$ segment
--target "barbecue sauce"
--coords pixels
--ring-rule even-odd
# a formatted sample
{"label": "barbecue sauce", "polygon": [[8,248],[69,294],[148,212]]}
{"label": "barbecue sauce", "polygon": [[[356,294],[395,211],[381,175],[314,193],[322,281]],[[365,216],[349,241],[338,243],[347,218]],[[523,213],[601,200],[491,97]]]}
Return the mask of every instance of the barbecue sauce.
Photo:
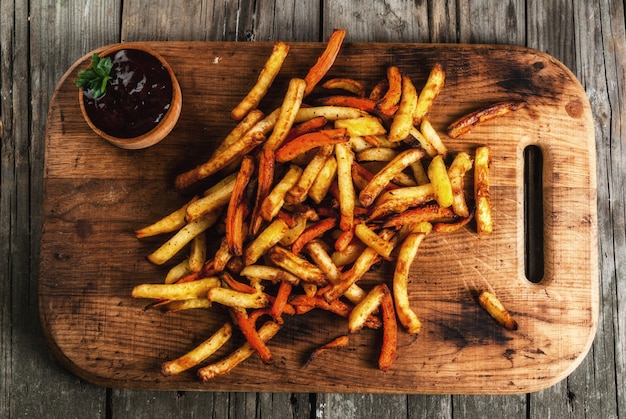
{"label": "barbecue sauce", "polygon": [[162,120],[170,108],[173,94],[172,81],[167,70],[157,58],[144,51],[132,49],[125,49],[114,52],[110,55],[113,65],[106,91],[104,95],[96,99],[85,89],[84,94],[84,101],[86,112],[94,125],[109,135],[121,138],[134,138],[149,132]]}

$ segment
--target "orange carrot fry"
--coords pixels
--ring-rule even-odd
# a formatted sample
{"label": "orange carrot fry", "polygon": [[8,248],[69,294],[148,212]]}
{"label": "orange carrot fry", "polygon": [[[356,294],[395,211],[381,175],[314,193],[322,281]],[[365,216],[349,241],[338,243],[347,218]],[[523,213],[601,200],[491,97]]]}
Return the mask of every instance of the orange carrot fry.
{"label": "orange carrot fry", "polygon": [[258,180],[257,193],[250,222],[250,231],[254,236],[259,232],[263,219],[261,215],[261,205],[271,190],[274,176],[275,158],[274,156],[275,152],[268,148],[263,148],[260,153],[259,158]]}
{"label": "orange carrot fry", "polygon": [[305,96],[311,93],[311,92],[319,82],[326,74],[335,61],[346,34],[346,30],[335,30],[330,37],[328,42],[326,48],[314,66],[309,71],[305,78],[307,85],[305,92]]}
{"label": "orange carrot fry", "polygon": [[326,218],[306,228],[298,238],[293,242],[292,247],[292,253],[299,254],[306,244],[315,238],[322,235],[333,228],[337,225],[337,218]]}
{"label": "orange carrot fry", "polygon": [[257,352],[264,363],[269,364],[273,362],[270,350],[262,339],[261,339],[254,323],[251,322],[245,311],[234,309],[232,311],[236,318],[238,327],[252,348]]}
{"label": "orange carrot fry", "polygon": [[397,323],[393,299],[390,291],[385,284],[384,295],[380,307],[383,320],[383,341],[379,358],[379,368],[383,371],[387,371],[393,363],[397,352]]}
{"label": "orange carrot fry", "polygon": [[235,221],[238,210],[241,202],[245,194],[245,191],[254,171],[254,159],[250,156],[244,156],[239,171],[235,180],[235,184],[230,198],[227,210],[225,224],[225,233],[229,248],[234,255],[241,255],[243,244],[235,241],[236,230],[235,229]]}
{"label": "orange carrot fry", "polygon": [[323,116],[318,116],[293,126],[287,135],[282,145],[287,144],[287,143],[304,134],[312,132],[321,129],[328,123],[328,119]]}
{"label": "orange carrot fry", "polygon": [[356,108],[371,113],[375,111],[376,101],[367,98],[351,96],[346,96],[339,95],[335,96],[331,96],[317,100],[320,105],[331,106],[342,106]]}
{"label": "orange carrot fry", "polygon": [[276,161],[283,163],[291,160],[312,149],[323,145],[332,144],[344,143],[348,142],[349,138],[347,130],[342,128],[343,129],[331,129],[312,132],[304,134],[284,145],[276,151],[275,156]]}
{"label": "orange carrot fry", "polygon": [[272,304],[270,314],[277,322],[281,318],[282,314],[287,303],[292,290],[292,285],[286,282],[281,282],[278,289],[275,299]]}
{"label": "orange carrot fry", "polygon": [[229,273],[225,272],[220,275],[221,279],[232,289],[236,291],[241,292],[252,294],[256,293],[257,289],[247,284],[235,280]]}

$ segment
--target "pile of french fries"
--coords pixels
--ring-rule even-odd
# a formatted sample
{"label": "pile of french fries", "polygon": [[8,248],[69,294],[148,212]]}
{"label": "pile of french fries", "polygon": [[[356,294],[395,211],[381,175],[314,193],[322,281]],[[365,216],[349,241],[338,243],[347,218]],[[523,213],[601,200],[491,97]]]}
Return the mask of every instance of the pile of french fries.
{"label": "pile of french fries", "polygon": [[[175,188],[187,191],[216,174],[220,179],[184,206],[151,225],[136,231],[137,238],[169,233],[171,237],[147,257],[153,264],[170,266],[163,284],[140,284],[133,289],[131,297],[153,299],[151,306],[170,311],[224,306],[230,313],[230,320],[203,343],[177,359],[163,363],[162,372],[166,375],[176,374],[203,363],[239,331],[247,342],[225,358],[201,367],[197,372],[203,382],[228,372],[255,353],[266,363],[272,363],[272,353],[267,343],[284,325],[284,316],[300,315],[316,308],[347,318],[347,332],[315,351],[309,363],[326,350],[349,345],[349,336],[364,328],[382,328],[383,336],[378,366],[385,371],[392,367],[396,354],[398,323],[410,334],[418,334],[423,326],[411,305],[408,290],[410,270],[421,243],[428,234],[455,232],[474,220],[478,235],[491,233],[493,228],[489,186],[490,148],[478,146],[473,157],[464,151],[451,156],[442,138],[429,122],[428,114],[446,79],[441,65],[435,65],[419,93],[412,79],[397,67],[389,67],[385,78],[368,93],[359,81],[347,78],[332,78],[321,84],[340,50],[346,31],[334,31],[322,55],[304,78],[291,78],[281,106],[267,115],[258,108],[289,53],[289,44],[277,41],[255,85],[230,114],[237,124],[207,162],[176,177]],[[460,136],[479,123],[523,106],[512,102],[456,120],[448,131]],[[518,326],[494,294],[485,290],[477,301],[503,326],[512,330]],[[395,264],[393,279],[366,287],[361,280],[372,267],[383,260]],[[317,86],[320,91],[343,91],[307,104],[306,99]],[[473,171],[474,195],[467,198],[463,181]],[[206,237],[220,236],[219,248],[210,255]]]}

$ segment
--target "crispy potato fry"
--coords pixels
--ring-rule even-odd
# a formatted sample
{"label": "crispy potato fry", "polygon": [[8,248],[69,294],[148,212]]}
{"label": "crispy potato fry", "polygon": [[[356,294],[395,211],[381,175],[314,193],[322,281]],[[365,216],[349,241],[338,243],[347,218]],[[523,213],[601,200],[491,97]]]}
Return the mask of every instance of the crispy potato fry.
{"label": "crispy potato fry", "polygon": [[385,134],[386,130],[378,118],[370,115],[367,115],[356,118],[348,118],[335,121],[334,126],[337,128],[345,128],[351,137],[358,136],[364,136]]}
{"label": "crispy potato fry", "polygon": [[168,313],[187,310],[196,309],[207,309],[211,307],[211,303],[205,296],[200,298],[196,298],[181,300],[175,300],[167,302],[167,304],[161,306],[162,311]]}
{"label": "crispy potato fry", "polygon": [[418,146],[422,148],[426,153],[429,157],[433,157],[439,153],[437,149],[433,145],[417,128],[413,127],[410,130],[410,136],[405,139],[404,141],[409,144],[416,147]]}
{"label": "crispy potato fry", "polygon": [[478,299],[480,306],[488,312],[492,318],[493,318],[502,326],[509,330],[518,330],[518,325],[514,318],[510,314],[495,294],[487,291],[482,291],[479,295]]}
{"label": "crispy potato fry", "polygon": [[176,231],[183,227],[186,223],[186,213],[188,206],[200,197],[195,196],[184,205],[156,222],[150,225],[135,231],[135,236],[138,238],[143,238]]}
{"label": "crispy potato fry", "polygon": [[409,272],[421,243],[426,234],[422,233],[412,233],[407,236],[402,243],[396,262],[396,265],[393,277],[393,294],[395,302],[396,312],[401,324],[404,326],[408,333],[417,334],[421,331],[422,323],[410,306],[408,294]]}
{"label": "crispy potato fry", "polygon": [[445,83],[445,73],[442,67],[438,62],[432,68],[425,84],[419,95],[413,116],[413,122],[415,125],[419,124],[429,111],[433,103],[442,89]]}
{"label": "crispy potato fry", "polygon": [[376,101],[368,98],[362,97],[348,96],[336,95],[329,97],[318,99],[317,104],[327,106],[332,106],[347,107],[352,108],[359,109],[366,112],[371,113],[375,111]]}
{"label": "crispy potato fry", "polygon": [[471,131],[476,126],[527,106],[527,102],[523,101],[505,101],[503,102],[499,102],[482,109],[470,113],[460,118],[449,125],[447,131],[448,135],[452,138],[456,138]]}
{"label": "crispy potato fry", "polygon": [[310,241],[305,245],[305,249],[308,255],[324,274],[329,282],[333,284],[339,281],[341,275],[340,271],[334,263],[327,251],[326,246],[321,240],[314,239]]}
{"label": "crispy potato fry", "polygon": [[276,150],[280,147],[286,138],[295,120],[298,111],[301,105],[307,83],[302,79],[292,78],[289,83],[287,91],[282,104],[278,118],[270,136],[265,143],[263,147]]}
{"label": "crispy potato fry", "polygon": [[233,143],[239,140],[253,127],[265,117],[265,114],[260,110],[254,109],[249,112],[223,140],[213,153],[212,157],[220,154]]}
{"label": "crispy potato fry", "polygon": [[[256,352],[253,347],[247,342],[237,349],[225,358],[217,362],[208,365],[198,370],[198,374],[202,382],[207,382],[216,377],[227,373]],[[258,335],[263,342],[266,342],[272,338],[280,329],[280,325],[278,323],[271,321],[267,321],[258,331]]]}
{"label": "crispy potato fry", "polygon": [[230,112],[233,119],[239,121],[252,109],[256,108],[262,99],[266,94],[269,88],[278,74],[289,51],[289,44],[281,41],[274,42],[273,49],[260,74],[255,84],[249,92],[235,108]]}
{"label": "crispy potato fry", "polygon": [[353,333],[359,330],[364,326],[366,319],[372,315],[379,307],[385,294],[386,285],[384,284],[377,285],[368,292],[364,299],[355,306],[351,312],[348,319],[348,328],[349,332]]}
{"label": "crispy potato fry", "polygon": [[380,171],[374,175],[373,179],[368,184],[359,194],[359,202],[366,207],[370,206],[387,185],[393,178],[407,167],[414,163],[423,157],[424,153],[421,149],[411,148],[399,154]]}
{"label": "crispy potato fry", "polygon": [[268,255],[271,261],[277,266],[289,272],[298,277],[303,281],[317,285],[324,286],[327,282],[324,273],[316,266],[312,264],[305,259],[300,257],[292,252],[279,246],[274,246],[269,250]]}
{"label": "crispy potato fry", "polygon": [[273,246],[279,242],[288,230],[288,226],[285,221],[279,218],[276,218],[247,246],[244,252],[244,265],[250,265],[254,263]]}
{"label": "crispy potato fry", "polygon": [[398,151],[394,149],[385,147],[369,147],[357,153],[356,156],[357,161],[361,162],[370,161],[378,161],[387,162],[391,161],[398,155]]}
{"label": "crispy potato fry", "polygon": [[337,173],[337,162],[334,155],[330,154],[326,159],[323,165],[308,192],[308,197],[312,199],[316,204],[320,204],[326,196]]}
{"label": "crispy potato fry", "polygon": [[453,198],[452,207],[454,211],[458,216],[466,218],[469,217],[470,212],[465,198],[464,187],[464,177],[466,172],[472,169],[472,162],[468,154],[464,152],[459,152],[448,169],[448,174],[452,189]]}
{"label": "crispy potato fry", "polygon": [[337,174],[340,204],[340,229],[346,231],[352,228],[354,217],[354,210],[356,195],[352,179],[351,170],[352,164],[354,159],[354,155],[348,146],[344,144],[339,144],[335,146],[335,151],[337,162]]}
{"label": "crispy potato fry", "polygon": [[450,207],[453,202],[453,195],[452,188],[445,164],[445,163],[441,155],[439,155],[434,157],[428,167],[427,172],[433,188],[435,198],[441,207]]}
{"label": "crispy potato fry", "polygon": [[421,160],[410,165],[410,167],[412,171],[417,185],[421,185],[426,184],[431,182],[428,178],[426,171],[423,166]]}
{"label": "crispy potato fry", "polygon": [[173,257],[198,235],[202,233],[207,229],[217,222],[220,213],[219,209],[214,211],[188,223],[166,242],[148,256],[149,261],[157,265],[162,265]]}
{"label": "crispy potato fry", "polygon": [[437,222],[433,224],[433,231],[439,233],[452,233],[457,231],[469,224],[469,223],[474,217],[474,211],[470,212],[468,217],[463,218],[459,218],[458,220],[450,222]]}
{"label": "crispy potato fry", "polygon": [[282,179],[278,182],[261,204],[260,215],[267,221],[272,221],[284,205],[285,197],[287,193],[297,182],[301,175],[303,170],[299,167],[295,165],[290,165],[289,169]]}
{"label": "crispy potato fry", "polygon": [[395,112],[401,99],[402,91],[402,75],[398,67],[394,66],[390,66],[387,70],[388,89],[382,98],[376,103],[376,109],[384,114],[391,115]]}
{"label": "crispy potato fry", "polygon": [[420,132],[436,150],[439,155],[446,156],[447,152],[447,148],[441,139],[441,138],[428,119],[423,118],[420,126]]}
{"label": "crispy potato fry", "polygon": [[244,292],[218,286],[208,290],[207,297],[212,303],[217,303],[228,307],[239,308],[247,308],[251,309],[267,307],[270,304],[266,294],[259,292],[254,293]]}
{"label": "crispy potato fry", "polygon": [[271,281],[273,283],[285,282],[295,286],[300,285],[300,280],[298,277],[287,271],[277,267],[262,265],[249,265],[244,267],[240,274],[250,279],[254,278],[258,279]]}
{"label": "crispy potato fry", "polygon": [[391,367],[396,357],[397,351],[397,327],[396,314],[394,308],[393,298],[390,291],[387,286],[383,283],[383,297],[380,305],[380,309],[383,320],[383,342],[382,344],[378,362],[380,371],[388,371]]}
{"label": "crispy potato fry", "polygon": [[313,107],[300,107],[296,116],[295,122],[299,123],[307,121],[321,116],[326,118],[329,121],[336,121],[346,119],[352,119],[367,115],[367,113],[357,108],[344,106],[317,106]]}
{"label": "crispy potato fry", "polygon": [[191,242],[190,254],[188,260],[188,264],[190,271],[195,272],[199,272],[203,268],[206,258],[206,237],[203,232],[195,237]]}
{"label": "crispy potato fry", "polygon": [[481,235],[491,234],[493,230],[493,225],[489,184],[489,169],[491,157],[490,149],[487,147],[478,147],[475,152],[474,173],[474,194],[476,201],[476,207],[475,216],[478,234]]}
{"label": "crispy potato fry", "polygon": [[232,336],[232,327],[231,323],[227,322],[220,328],[214,334],[188,353],[172,361],[169,361],[162,364],[162,374],[166,376],[176,375],[197,365],[212,355],[226,343]]}
{"label": "crispy potato fry", "polygon": [[304,202],[307,197],[310,190],[326,162],[328,157],[332,155],[334,148],[332,145],[323,145],[318,148],[316,153],[306,166],[296,184],[290,189],[285,197],[285,201],[292,204]]}
{"label": "crispy potato fry", "polygon": [[447,207],[443,207],[437,204],[427,204],[389,217],[384,221],[383,226],[385,228],[398,228],[407,225],[415,225],[424,222],[430,222],[445,219],[454,219],[455,215],[451,209]]}
{"label": "crispy potato fry", "polygon": [[165,284],[171,284],[176,282],[187,275],[192,273],[189,266],[189,259],[187,258],[171,268],[170,269],[167,274],[164,281]]}
{"label": "crispy potato fry", "polygon": [[416,89],[409,76],[405,75],[402,75],[402,91],[400,103],[398,109],[394,115],[389,134],[388,140],[392,142],[398,142],[403,140],[409,136],[411,128],[413,127],[413,119],[418,100]]}
{"label": "crispy potato fry", "polygon": [[305,78],[307,85],[305,95],[310,94],[318,83],[326,74],[334,62],[339,52],[346,34],[346,30],[340,29],[334,31],[331,35],[325,49],[322,54],[318,59],[314,66],[311,67]]}
{"label": "crispy potato fry", "polygon": [[189,205],[186,210],[186,218],[188,222],[196,220],[227,205],[234,188],[237,175],[236,172],[219,181],[205,192],[204,196],[196,200]]}
{"label": "crispy potato fry", "polygon": [[296,224],[287,231],[279,243],[285,247],[291,246],[295,240],[299,237],[306,228],[308,220],[308,217],[304,216],[298,216],[296,219]]}
{"label": "crispy potato fry", "polygon": [[218,277],[209,277],[193,281],[173,284],[141,284],[134,287],[131,293],[131,298],[143,298],[163,300],[183,300],[204,297],[210,289],[220,286],[220,281]]}
{"label": "crispy potato fry", "polygon": [[328,89],[340,89],[354,94],[360,97],[364,97],[366,93],[365,88],[362,83],[354,79],[348,78],[333,78],[326,81],[322,84],[322,87]]}
{"label": "crispy potato fry", "polygon": [[411,187],[399,188],[383,193],[379,198],[369,217],[370,220],[378,219],[393,213],[401,213],[409,208],[418,206],[435,199],[434,189],[432,183]]}
{"label": "crispy potato fry", "polygon": [[389,257],[393,249],[393,244],[389,241],[382,238],[371,229],[364,223],[358,223],[355,227],[355,235],[365,244],[369,247],[373,249],[381,256],[385,258]]}

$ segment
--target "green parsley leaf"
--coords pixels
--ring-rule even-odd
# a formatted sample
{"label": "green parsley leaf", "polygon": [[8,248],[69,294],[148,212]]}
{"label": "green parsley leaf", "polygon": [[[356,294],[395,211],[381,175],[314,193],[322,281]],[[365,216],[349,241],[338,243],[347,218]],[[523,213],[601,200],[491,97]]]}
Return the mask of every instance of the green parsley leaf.
{"label": "green parsley leaf", "polygon": [[92,54],[91,67],[90,67],[78,73],[78,78],[75,82],[77,87],[90,91],[94,98],[100,98],[106,91],[107,83],[111,78],[110,73],[113,66],[112,60],[108,57],[101,58],[96,54]]}

